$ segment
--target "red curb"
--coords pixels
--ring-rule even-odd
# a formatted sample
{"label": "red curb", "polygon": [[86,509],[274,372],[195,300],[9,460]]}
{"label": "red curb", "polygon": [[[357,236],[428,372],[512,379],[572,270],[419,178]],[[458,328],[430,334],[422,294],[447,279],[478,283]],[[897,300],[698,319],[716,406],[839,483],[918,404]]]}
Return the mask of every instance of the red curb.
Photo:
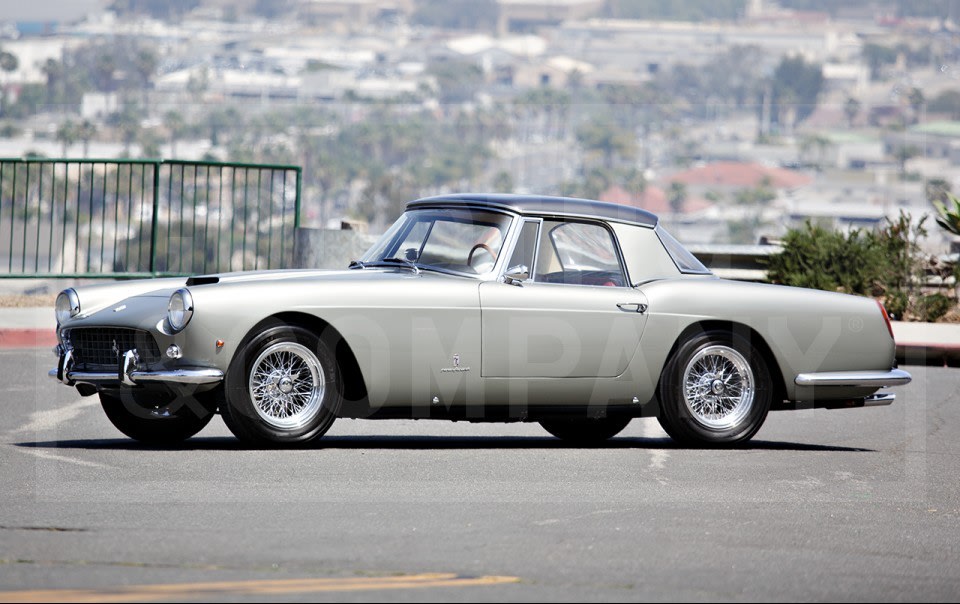
{"label": "red curb", "polygon": [[57,339],[55,330],[51,329],[25,329],[8,328],[4,329],[0,329],[0,349],[37,348],[53,346],[57,344]]}
{"label": "red curb", "polygon": [[960,344],[925,343],[909,342],[897,342],[896,345],[899,348],[924,349],[946,352],[956,353],[960,352]]}

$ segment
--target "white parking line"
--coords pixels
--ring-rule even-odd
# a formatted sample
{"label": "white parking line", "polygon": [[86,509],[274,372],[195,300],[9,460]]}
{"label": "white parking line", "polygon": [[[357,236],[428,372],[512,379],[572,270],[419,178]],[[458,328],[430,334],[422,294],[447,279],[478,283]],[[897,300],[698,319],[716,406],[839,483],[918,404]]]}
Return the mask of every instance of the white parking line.
{"label": "white parking line", "polygon": [[56,454],[42,449],[18,446],[13,445],[13,448],[19,451],[47,461],[55,461],[87,467],[107,469],[112,468],[112,466],[61,455]]}
{"label": "white parking line", "polygon": [[[9,435],[20,434],[30,432],[36,433],[53,431],[73,420],[89,407],[99,406],[99,399],[95,397],[87,397],[56,409],[35,412],[31,414],[29,422],[7,434]],[[45,448],[10,445],[16,450],[43,460],[74,464],[79,466],[95,468],[111,468],[111,466],[51,452]]]}
{"label": "white parking line", "polygon": [[[662,449],[656,449],[651,451],[651,459],[647,469],[656,471],[663,470],[669,457],[669,452]],[[649,418],[644,420],[643,425],[643,437],[652,439],[656,438],[659,439],[667,436],[660,426],[658,422]]]}
{"label": "white parking line", "polygon": [[77,417],[86,408],[99,405],[99,399],[96,397],[88,397],[76,401],[58,409],[39,411],[31,414],[29,422],[13,432],[36,432],[54,430]]}

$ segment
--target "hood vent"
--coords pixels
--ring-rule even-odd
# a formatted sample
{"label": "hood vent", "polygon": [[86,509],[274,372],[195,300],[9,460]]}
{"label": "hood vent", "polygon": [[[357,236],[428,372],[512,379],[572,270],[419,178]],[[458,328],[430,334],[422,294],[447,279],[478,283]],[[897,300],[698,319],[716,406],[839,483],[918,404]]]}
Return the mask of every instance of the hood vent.
{"label": "hood vent", "polygon": [[211,284],[215,284],[219,282],[219,277],[215,276],[194,276],[187,279],[186,284],[188,286],[195,286]]}

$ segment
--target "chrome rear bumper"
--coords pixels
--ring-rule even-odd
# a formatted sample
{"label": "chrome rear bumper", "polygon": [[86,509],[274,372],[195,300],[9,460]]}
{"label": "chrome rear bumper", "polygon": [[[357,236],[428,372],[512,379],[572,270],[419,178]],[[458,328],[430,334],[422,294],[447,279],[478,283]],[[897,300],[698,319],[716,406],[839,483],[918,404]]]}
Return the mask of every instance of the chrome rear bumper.
{"label": "chrome rear bumper", "polygon": [[863,407],[886,406],[891,404],[895,401],[896,395],[888,392],[879,393],[869,396],[864,399]]}
{"label": "chrome rear bumper", "polygon": [[908,384],[912,380],[912,376],[907,372],[899,369],[892,369],[888,371],[852,371],[807,373],[799,374],[795,379],[795,385],[800,386],[829,387],[872,388],[890,387]]}

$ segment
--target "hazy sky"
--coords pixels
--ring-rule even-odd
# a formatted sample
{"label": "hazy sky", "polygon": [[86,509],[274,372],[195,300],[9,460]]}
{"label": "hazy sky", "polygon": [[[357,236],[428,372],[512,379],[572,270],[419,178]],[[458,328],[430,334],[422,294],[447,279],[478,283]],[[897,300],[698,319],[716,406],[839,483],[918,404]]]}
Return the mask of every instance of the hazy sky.
{"label": "hazy sky", "polygon": [[0,21],[70,21],[109,4],[109,0],[0,0]]}

